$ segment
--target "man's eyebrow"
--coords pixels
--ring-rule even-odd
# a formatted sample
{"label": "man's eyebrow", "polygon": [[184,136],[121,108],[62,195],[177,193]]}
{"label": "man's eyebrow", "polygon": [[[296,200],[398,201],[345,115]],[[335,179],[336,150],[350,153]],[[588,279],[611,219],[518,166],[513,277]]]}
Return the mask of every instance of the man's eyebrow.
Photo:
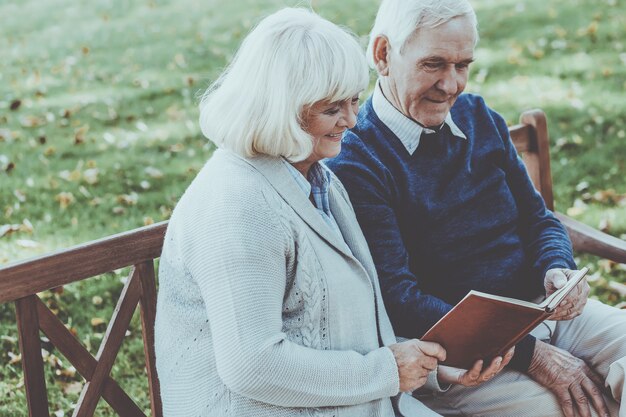
{"label": "man's eyebrow", "polygon": [[430,56],[426,56],[420,59],[419,62],[443,62],[447,63],[448,62],[460,63],[469,64],[475,61],[475,58],[473,57],[461,60],[457,62],[451,61],[449,61],[443,57],[442,57],[438,55],[432,55]]}

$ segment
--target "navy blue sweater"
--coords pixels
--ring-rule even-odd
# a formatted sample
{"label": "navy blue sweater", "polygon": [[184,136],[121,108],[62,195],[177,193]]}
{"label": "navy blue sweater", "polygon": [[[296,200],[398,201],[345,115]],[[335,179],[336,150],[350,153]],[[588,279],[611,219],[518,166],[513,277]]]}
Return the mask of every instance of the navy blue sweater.
{"label": "navy blue sweater", "polygon": [[[340,155],[326,163],[338,176],[347,189],[376,264],[386,307],[397,335],[419,338],[472,289],[494,294],[530,300],[544,293],[543,280],[547,270],[553,268],[575,268],[570,241],[564,228],[546,207],[540,195],[536,192],[510,139],[505,121],[476,95],[462,94],[451,109],[452,118],[468,139],[454,137],[446,125],[436,139],[423,140],[413,155],[409,154],[397,137],[375,114],[370,97],[360,110],[356,126],[345,134]],[[527,370],[536,341],[529,335],[517,347],[511,366],[522,371]]]}

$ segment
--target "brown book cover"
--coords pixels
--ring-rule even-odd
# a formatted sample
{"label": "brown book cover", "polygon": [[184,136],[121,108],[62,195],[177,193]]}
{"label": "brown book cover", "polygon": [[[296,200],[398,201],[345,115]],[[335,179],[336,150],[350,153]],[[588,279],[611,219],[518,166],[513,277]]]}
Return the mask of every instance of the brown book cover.
{"label": "brown book cover", "polygon": [[539,304],[511,298],[492,295],[476,291],[472,291],[430,329],[426,333],[420,340],[436,342],[442,345],[447,353],[446,360],[441,364],[469,370],[477,360],[483,359],[488,365],[494,357],[503,355],[537,326],[551,315],[559,304],[566,296],[584,277],[589,270],[585,267],[568,280],[566,285]]}

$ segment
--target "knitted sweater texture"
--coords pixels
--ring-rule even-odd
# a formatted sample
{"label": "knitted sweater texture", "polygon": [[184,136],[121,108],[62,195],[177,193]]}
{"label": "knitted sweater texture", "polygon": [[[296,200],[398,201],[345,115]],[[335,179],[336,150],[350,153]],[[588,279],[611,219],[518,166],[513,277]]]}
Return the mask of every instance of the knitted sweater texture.
{"label": "knitted sweater texture", "polygon": [[[487,106],[479,96],[462,94],[451,110],[452,118],[468,139],[454,137],[446,125],[435,139],[425,136],[412,156],[392,132],[376,115],[369,99],[361,108],[356,126],[345,135],[341,154],[326,164],[338,175],[348,191],[376,264],[386,305],[396,333],[404,337],[419,337],[472,289],[494,294],[530,300],[542,294],[544,273],[552,267],[575,268],[570,241],[564,228],[546,207],[541,197],[535,190],[511,141],[504,120]],[[535,341],[529,336],[517,348],[512,366],[520,370],[527,369]]]}
{"label": "knitted sweater texture", "polygon": [[334,175],[330,191],[331,209],[346,241],[332,231],[299,188],[280,160],[266,157],[243,159],[227,151],[218,150],[197,176],[178,203],[169,224],[160,263],[156,331],[156,356],[165,416],[221,416],[252,417],[330,416],[342,417],[395,416],[390,397],[398,394],[399,380],[397,366],[391,350],[383,345],[395,343],[395,337],[383,305],[374,265],[345,192]]}

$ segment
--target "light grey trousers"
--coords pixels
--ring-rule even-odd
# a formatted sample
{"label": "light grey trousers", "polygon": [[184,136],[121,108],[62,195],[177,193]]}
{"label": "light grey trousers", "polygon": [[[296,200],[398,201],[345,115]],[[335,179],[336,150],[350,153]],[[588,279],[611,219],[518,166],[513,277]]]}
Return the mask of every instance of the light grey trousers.
{"label": "light grey trousers", "polygon": [[[546,322],[537,328],[533,333],[537,338],[565,350],[582,359],[603,378],[611,395],[605,397],[612,417],[626,417],[626,394],[624,387],[626,368],[626,310],[620,310],[590,298],[581,316],[569,321]],[[559,417],[563,415],[556,397],[548,390],[524,374],[506,369],[490,381],[474,388],[454,386],[446,392],[417,396],[423,403],[433,410],[445,416],[500,417]]]}

